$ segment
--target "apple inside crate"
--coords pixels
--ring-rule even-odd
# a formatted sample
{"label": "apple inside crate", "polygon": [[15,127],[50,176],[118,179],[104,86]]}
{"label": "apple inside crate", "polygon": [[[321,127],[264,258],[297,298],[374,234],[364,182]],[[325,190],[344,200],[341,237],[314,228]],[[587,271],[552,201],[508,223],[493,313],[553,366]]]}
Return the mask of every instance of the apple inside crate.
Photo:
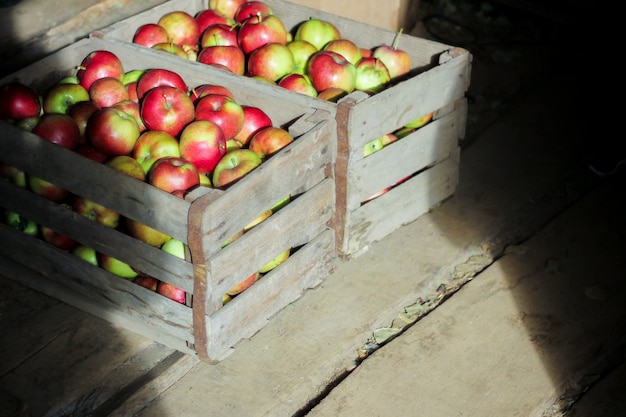
{"label": "apple inside crate", "polygon": [[[186,250],[184,255],[147,244],[133,237],[122,228],[109,227],[90,219],[60,203],[56,203],[10,181],[0,181],[0,207],[58,232],[89,248],[125,263],[140,275],[150,276],[184,290],[186,294],[185,302],[175,301],[90,263],[68,250],[63,250],[36,236],[31,236],[3,222],[0,227],[0,264],[7,275],[23,283],[109,321],[212,363],[227,356],[241,339],[251,337],[265,325],[270,317],[311,288],[320,284],[332,271],[336,255],[335,233],[331,226],[334,216],[335,187],[333,166],[336,146],[336,122],[329,112],[290,102],[276,89],[260,89],[215,77],[203,70],[153,56],[136,47],[92,38],[81,40],[18,72],[0,80],[0,86],[12,81],[19,81],[42,93],[65,77],[75,75],[76,68],[90,52],[108,50],[121,59],[125,71],[164,68],[178,73],[188,85],[219,84],[230,89],[238,103],[257,106],[267,112],[275,126],[288,130],[294,140],[228,188],[197,187],[181,198],[46,140],[7,121],[1,121],[0,162],[45,180],[165,234],[181,242]],[[227,299],[226,295],[257,272],[266,270],[248,289]],[[253,227],[249,227],[271,208],[275,212]],[[267,268],[277,259],[278,266]],[[278,257],[288,251],[286,260]]]}
{"label": "apple inside crate", "polygon": [[[463,138],[466,115],[465,95],[470,83],[471,54],[467,50],[403,33],[398,39],[397,48],[407,52],[411,62],[411,70],[407,76],[393,82],[386,88],[374,95],[356,91],[334,102],[287,90],[290,102],[329,111],[337,120],[336,203],[335,225],[337,250],[342,257],[354,257],[366,250],[369,244],[384,237],[403,225],[416,219],[454,193],[458,177],[459,149],[458,142]],[[392,31],[282,0],[265,0],[292,35],[302,22],[315,18],[331,23],[339,30],[341,37],[352,41],[362,48],[371,50],[381,45],[392,45],[398,34]],[[208,8],[207,2],[173,0],[118,22],[104,29],[94,32],[92,36],[130,44],[137,29],[145,23],[157,23],[162,16],[172,11],[183,11],[193,16]],[[434,115],[432,125],[413,136],[404,138],[365,162],[362,153],[366,144],[384,135],[392,132],[430,113]],[[205,66],[207,73],[219,72],[225,78],[239,78],[242,85],[257,85],[259,81],[223,71],[190,59],[178,58],[171,54],[142,47],[151,53],[181,61],[187,61],[192,66]],[[412,178],[381,199],[361,207],[360,203],[370,196],[387,188],[408,175]],[[432,155],[435,159],[424,162],[425,155]],[[395,216],[388,216],[390,206]],[[270,86],[276,90],[284,87]]]}

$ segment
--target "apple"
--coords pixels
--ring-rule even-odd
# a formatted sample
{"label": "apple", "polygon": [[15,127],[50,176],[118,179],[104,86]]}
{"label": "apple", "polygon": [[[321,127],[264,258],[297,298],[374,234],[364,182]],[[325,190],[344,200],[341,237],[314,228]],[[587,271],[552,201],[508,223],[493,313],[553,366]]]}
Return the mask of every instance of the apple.
{"label": "apple", "polygon": [[15,185],[22,188],[27,188],[26,175],[22,170],[15,167],[4,162],[0,161],[0,179],[6,180]]}
{"label": "apple", "polygon": [[71,253],[79,257],[89,263],[95,266],[98,266],[97,252],[91,247],[81,244],[79,244],[71,250]]}
{"label": "apple", "polygon": [[325,90],[332,87],[339,88],[349,93],[355,90],[356,76],[356,67],[348,61],[341,55],[332,51],[319,51],[312,56],[309,61],[307,73],[311,79],[313,85],[318,92]]}
{"label": "apple", "polygon": [[141,181],[145,181],[146,175],[143,168],[137,160],[131,156],[127,155],[119,155],[111,158],[105,161],[104,164],[116,170],[124,173],[128,175]]}
{"label": "apple", "polygon": [[267,3],[260,1],[246,1],[238,8],[234,16],[234,21],[240,24],[244,22],[247,18],[258,16],[266,16],[274,14],[273,10]]}
{"label": "apple", "polygon": [[196,21],[198,24],[200,33],[203,34],[207,27],[214,24],[225,24],[229,26],[234,26],[234,20],[228,18],[216,10],[211,8],[200,10],[195,16]]}
{"label": "apple", "polygon": [[190,96],[195,105],[197,100],[209,94],[218,94],[225,95],[235,100],[234,94],[228,88],[221,85],[213,84],[203,84],[191,89]]}
{"label": "apple", "polygon": [[137,82],[146,71],[147,70],[141,69],[135,69],[125,72],[121,80],[124,85],[127,85],[131,83]]}
{"label": "apple", "polygon": [[272,121],[268,114],[259,107],[248,105],[241,105],[244,117],[243,125],[239,132],[233,138],[237,143],[238,147],[247,147],[252,136],[258,131],[263,128],[268,127],[273,125]]}
{"label": "apple", "polygon": [[209,0],[208,8],[214,10],[227,18],[234,20],[234,16],[241,5],[247,1],[245,0]]}
{"label": "apple", "polygon": [[283,263],[290,255],[290,249],[287,249],[259,269],[259,272],[264,274],[270,271],[275,268],[279,265]]}
{"label": "apple", "polygon": [[115,228],[119,225],[120,216],[117,212],[102,205],[94,201],[88,199],[82,196],[74,196],[71,202],[71,206],[73,210],[91,220],[96,221],[108,227]]}
{"label": "apple", "polygon": [[314,88],[309,76],[305,74],[291,73],[280,79],[277,85],[286,89],[313,97],[317,97],[318,94],[316,89]]}
{"label": "apple", "polygon": [[154,162],[148,174],[148,183],[167,192],[171,192],[179,190],[188,190],[198,185],[200,181],[198,169],[189,161],[181,157],[163,157]]}
{"label": "apple", "polygon": [[404,126],[407,128],[417,129],[423,126],[432,120],[434,112],[430,112],[425,115],[419,117],[411,121]]}
{"label": "apple", "polygon": [[137,95],[139,99],[142,99],[147,92],[156,87],[161,86],[166,86],[177,87],[187,93],[188,86],[182,77],[176,72],[162,68],[153,68],[145,71],[137,81]]}
{"label": "apple", "polygon": [[350,40],[343,38],[332,40],[325,45],[323,49],[329,51],[337,52],[341,55],[347,60],[355,66],[361,60],[362,56],[360,47]]}
{"label": "apple", "polygon": [[109,159],[109,156],[97,149],[89,143],[81,143],[73,150],[78,154],[99,163],[103,163]]}
{"label": "apple", "polygon": [[103,253],[97,252],[97,261],[99,266],[105,270],[118,276],[123,278],[132,280],[136,278],[139,274],[133,267],[126,263],[109,255]]}
{"label": "apple", "polygon": [[363,156],[366,157],[380,150],[385,146],[381,137],[377,138],[372,140],[365,144]]}
{"label": "apple", "polygon": [[372,55],[372,51],[371,49],[363,48],[359,48],[361,49],[361,53],[362,57],[371,57]]}
{"label": "apple", "polygon": [[336,102],[340,99],[348,94],[348,92],[340,88],[336,87],[330,87],[318,92],[317,98],[327,101]]}
{"label": "apple", "polygon": [[384,147],[391,143],[394,142],[400,138],[395,134],[393,133],[387,133],[383,135],[380,138]]}
{"label": "apple", "polygon": [[140,26],[136,31],[132,38],[132,42],[139,45],[150,48],[156,44],[162,43],[166,43],[170,41],[168,32],[164,27],[156,23],[147,23]]}
{"label": "apple", "polygon": [[31,116],[24,118],[21,119],[15,122],[15,126],[25,131],[31,132],[38,122],[40,117],[40,115],[36,115],[38,116]]}
{"label": "apple", "polygon": [[195,114],[196,120],[207,120],[212,122],[219,126],[223,133],[225,140],[231,140],[242,129],[244,121],[244,115],[242,107],[234,100],[228,96],[217,94],[208,94],[198,100],[195,105]]}
{"label": "apple", "polygon": [[255,272],[248,277],[244,280],[232,288],[225,294],[223,295],[222,300],[223,304],[230,302],[233,298],[247,289],[253,285],[257,281],[261,278],[261,274],[259,272]]}
{"label": "apple", "polygon": [[167,241],[161,246],[161,250],[182,259],[186,259],[186,247],[185,243],[180,240],[172,238]]}
{"label": "apple", "polygon": [[119,102],[130,99],[130,94],[120,78],[104,77],[94,81],[89,90],[89,96],[92,102],[102,108],[106,107],[110,107]]}
{"label": "apple", "polygon": [[250,140],[248,147],[249,149],[259,156],[259,158],[264,159],[274,154],[289,144],[294,140],[290,133],[286,130],[276,126],[271,126],[262,129],[255,133]]}
{"label": "apple", "polygon": [[212,178],[213,186],[217,188],[225,188],[231,185],[253,170],[262,163],[262,159],[254,152],[249,149],[243,148],[241,149],[236,149],[226,153],[220,160],[213,171]]}
{"label": "apple", "polygon": [[124,216],[124,224],[129,235],[151,246],[160,248],[164,243],[171,239],[171,237],[165,233],[138,221]]}
{"label": "apple", "polygon": [[247,73],[251,76],[261,77],[275,82],[288,74],[292,73],[295,67],[295,63],[293,55],[286,45],[279,43],[268,43],[256,49],[249,55],[247,65]]}
{"label": "apple", "polygon": [[80,130],[75,120],[67,114],[57,113],[44,113],[39,119],[32,131],[35,134],[53,143],[69,149],[75,149],[81,141],[81,137]]}
{"label": "apple", "polygon": [[182,304],[185,304],[186,296],[186,292],[182,289],[164,281],[160,281],[157,286],[156,292],[159,294],[171,299]]}
{"label": "apple", "polygon": [[165,29],[169,35],[169,39],[172,43],[180,45],[197,45],[200,37],[200,33],[199,26],[195,18],[187,12],[181,10],[177,10],[165,14],[160,17],[157,24]]}
{"label": "apple", "polygon": [[50,182],[39,177],[27,174],[26,177],[27,184],[29,189],[35,193],[49,200],[54,202],[61,203],[66,201],[69,195],[69,191],[53,184]]}
{"label": "apple", "polygon": [[68,109],[75,103],[90,100],[90,96],[87,90],[79,84],[65,83],[55,84],[51,89],[48,90],[44,96],[42,105],[44,113],[67,113]]}
{"label": "apple", "polygon": [[272,206],[270,210],[274,213],[275,213],[287,205],[288,205],[291,200],[291,195],[287,195],[287,196],[283,198],[278,202]]}
{"label": "apple", "polygon": [[209,26],[202,32],[199,42],[200,49],[212,46],[238,46],[237,26],[217,23]]}
{"label": "apple", "polygon": [[162,43],[158,43],[152,46],[151,49],[162,51],[180,57],[178,58],[189,59],[189,56],[186,50],[180,45],[170,42],[166,42]]}
{"label": "apple", "polygon": [[80,143],[82,144],[86,143],[85,131],[87,123],[92,114],[101,108],[92,101],[80,101],[71,105],[67,110],[67,114],[74,119],[79,129],[80,135]]}
{"label": "apple", "polygon": [[290,50],[294,58],[295,66],[293,70],[294,73],[302,74],[306,74],[309,58],[314,54],[319,51],[314,45],[307,41],[303,40],[295,40],[288,43],[287,46]]}
{"label": "apple", "polygon": [[380,59],[372,57],[365,57],[360,60],[356,66],[356,74],[355,89],[358,90],[370,93],[376,93],[387,87],[391,79],[388,69]]}
{"label": "apple", "polygon": [[132,281],[135,283],[151,291],[156,291],[159,281],[159,280],[151,276],[143,275],[139,275]]}
{"label": "apple", "polygon": [[140,134],[147,130],[140,113],[140,104],[136,101],[130,99],[120,101],[112,106],[112,107],[122,111],[133,117],[137,123],[139,128]]}
{"label": "apple", "polygon": [[180,157],[181,155],[178,140],[173,136],[167,132],[155,130],[147,130],[140,135],[136,142],[132,152],[132,156],[139,164],[142,168],[143,172],[147,174],[154,163],[159,159],[165,157]]}
{"label": "apple", "polygon": [[238,75],[244,75],[246,67],[246,62],[245,55],[239,47],[235,45],[218,45],[202,48],[198,54],[197,61],[204,64],[215,65],[215,64],[222,65],[228,69],[231,72]]}
{"label": "apple", "polygon": [[59,232],[58,232],[47,226],[41,225],[40,228],[42,238],[47,242],[63,250],[71,251],[73,249],[78,245],[78,242],[71,238]]}
{"label": "apple", "polygon": [[315,46],[318,50],[322,50],[329,42],[341,38],[340,32],[332,23],[322,20],[314,18],[311,18],[299,24],[294,35],[294,40],[306,40]]}
{"label": "apple", "polygon": [[34,89],[20,82],[15,81],[4,84],[0,87],[0,118],[3,119],[17,121],[29,117],[41,115],[41,104],[39,96]]}
{"label": "apple", "polygon": [[258,15],[244,21],[240,26],[238,32],[238,43],[244,54],[248,55],[263,46],[269,44],[276,44],[287,45],[287,31],[282,21],[274,15]]}
{"label": "apple", "polygon": [[388,70],[392,81],[407,74],[408,74],[411,69],[411,59],[408,53],[404,50],[398,49],[398,45],[402,31],[401,29],[397,34],[392,45],[381,45],[373,49],[372,56],[379,59],[384,63]]}
{"label": "apple", "polygon": [[85,135],[90,143],[97,149],[110,156],[123,155],[127,155],[131,153],[136,142],[140,134],[140,129],[134,117],[123,111],[112,107],[106,107],[95,112],[89,119],[85,129]]}
{"label": "apple", "polygon": [[218,162],[226,152],[226,140],[222,129],[214,122],[207,120],[195,120],[185,127],[181,133],[179,141],[180,152],[182,157],[194,164],[200,174],[204,174],[212,172]]}
{"label": "apple", "polygon": [[147,129],[164,131],[175,137],[179,134],[186,125],[196,118],[194,104],[187,92],[179,88],[165,85],[161,85],[150,90],[142,100],[140,109],[141,117]]}
{"label": "apple", "polygon": [[122,79],[124,72],[123,64],[117,55],[107,50],[98,50],[90,52],[80,63],[76,76],[80,84],[88,91],[92,83],[97,79],[106,77],[110,77]]}
{"label": "apple", "polygon": [[36,222],[27,219],[18,213],[10,210],[5,210],[5,221],[7,225],[30,236],[37,236],[39,228]]}

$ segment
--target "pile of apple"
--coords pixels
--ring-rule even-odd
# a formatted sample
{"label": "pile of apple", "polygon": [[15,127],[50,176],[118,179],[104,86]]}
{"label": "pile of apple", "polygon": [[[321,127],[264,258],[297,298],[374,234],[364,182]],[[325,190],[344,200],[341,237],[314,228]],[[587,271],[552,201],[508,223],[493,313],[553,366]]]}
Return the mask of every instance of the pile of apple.
{"label": "pile of apple", "polygon": [[401,31],[397,35],[393,45],[381,45],[371,49],[360,47],[355,41],[343,38],[339,30],[330,22],[312,18],[301,23],[290,32],[268,4],[261,1],[223,0],[209,0],[209,7],[193,15],[181,10],[174,11],[163,15],[157,22],[143,24],[136,31],[132,39],[133,43],[170,53],[238,74],[257,78],[285,88],[325,100],[334,101],[347,94],[357,90],[373,94],[378,92],[407,75],[411,68],[411,60],[407,52],[397,48]]}
{"label": "pile of apple", "polygon": [[[45,92],[38,92],[17,80],[0,86],[0,118],[53,143],[76,152],[182,198],[191,189],[204,186],[225,189],[253,170],[274,153],[294,140],[287,130],[274,125],[268,114],[260,108],[237,103],[231,91],[224,86],[207,84],[189,87],[178,73],[162,68],[125,71],[121,60],[111,51],[97,50],[88,54],[77,67],[76,73],[60,80]],[[120,214],[110,209],[0,161],[0,178],[14,183],[109,227],[118,229],[152,246],[185,259],[187,246],[162,232]],[[182,289],[148,276],[119,260],[88,247],[43,225],[38,225],[17,213],[5,210],[5,222],[27,233],[41,238],[115,274],[131,280],[184,304],[186,294]],[[225,303],[289,256],[289,249],[223,297]],[[225,244],[229,243],[280,208],[288,201],[288,197],[263,214]]]}

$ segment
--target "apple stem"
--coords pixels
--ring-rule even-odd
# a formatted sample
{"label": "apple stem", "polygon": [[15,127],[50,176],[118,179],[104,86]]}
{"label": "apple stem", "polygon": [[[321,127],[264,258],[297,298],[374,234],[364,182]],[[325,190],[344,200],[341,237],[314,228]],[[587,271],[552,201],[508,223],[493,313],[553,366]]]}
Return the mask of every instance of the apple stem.
{"label": "apple stem", "polygon": [[403,32],[403,28],[400,28],[396,35],[392,45],[393,50],[397,50],[399,44],[400,38]]}

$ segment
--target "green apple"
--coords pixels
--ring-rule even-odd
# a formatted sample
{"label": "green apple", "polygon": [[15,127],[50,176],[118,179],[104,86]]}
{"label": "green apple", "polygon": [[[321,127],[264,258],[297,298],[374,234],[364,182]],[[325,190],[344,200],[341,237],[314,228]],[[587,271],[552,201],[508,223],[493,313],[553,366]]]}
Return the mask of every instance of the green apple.
{"label": "green apple", "polygon": [[363,156],[366,157],[380,150],[384,147],[383,141],[381,137],[379,137],[367,143],[364,148],[364,152]]}
{"label": "green apple", "polygon": [[141,181],[145,181],[146,173],[145,175],[144,169],[141,165],[136,159],[131,156],[127,155],[120,155],[109,158],[104,164],[114,169],[124,173]]}
{"label": "green apple", "polygon": [[284,262],[290,255],[290,249],[287,249],[272,260],[259,269],[260,274],[261,273],[266,273],[270,271],[276,267]]}
{"label": "green apple", "polygon": [[282,199],[273,206],[271,208],[272,213],[274,213],[276,212],[285,206],[289,203],[291,199],[290,195],[288,195]]}
{"label": "green apple", "polygon": [[73,254],[81,258],[89,263],[93,265],[98,266],[97,252],[92,248],[85,245],[80,244],[72,250]]}
{"label": "green apple", "polygon": [[124,85],[126,85],[133,82],[137,82],[141,76],[145,73],[145,70],[137,69],[133,70],[131,70],[124,73],[121,80]]}
{"label": "green apple", "polygon": [[405,127],[410,128],[416,129],[421,127],[431,121],[433,116],[433,112],[429,112],[429,113],[423,116],[417,118],[411,121],[405,125]]}
{"label": "green apple", "polygon": [[31,236],[36,236],[38,233],[38,228],[37,224],[33,221],[27,219],[18,213],[10,210],[5,210],[5,220],[8,225]]}
{"label": "green apple", "polygon": [[132,279],[137,278],[138,274],[130,265],[115,258],[111,256],[101,253],[97,253],[97,259],[98,263],[101,267],[107,271],[126,279]]}
{"label": "green apple", "polygon": [[60,83],[52,87],[45,95],[43,99],[43,109],[44,113],[67,113],[68,108],[75,103],[82,101],[89,101],[90,97],[88,92],[84,87],[79,84],[71,83]]}
{"label": "green apple", "polygon": [[216,165],[212,175],[212,182],[215,187],[219,188],[223,188],[231,185],[250,172],[262,163],[262,159],[252,150],[245,148],[234,150],[225,154]]}
{"label": "green apple", "polygon": [[318,50],[322,50],[329,42],[341,38],[340,31],[331,23],[323,20],[312,18],[299,24],[294,35],[294,41],[301,40],[307,41],[315,46]]}
{"label": "green apple", "polygon": [[294,58],[295,65],[293,73],[302,74],[306,74],[307,67],[309,59],[312,55],[318,51],[318,50],[314,45],[309,42],[305,40],[295,40],[288,43],[287,46],[290,51],[291,51]]}
{"label": "green apple", "polygon": [[164,251],[172,255],[182,259],[186,259],[186,245],[181,241],[175,238],[171,238],[162,245],[161,248]]}

